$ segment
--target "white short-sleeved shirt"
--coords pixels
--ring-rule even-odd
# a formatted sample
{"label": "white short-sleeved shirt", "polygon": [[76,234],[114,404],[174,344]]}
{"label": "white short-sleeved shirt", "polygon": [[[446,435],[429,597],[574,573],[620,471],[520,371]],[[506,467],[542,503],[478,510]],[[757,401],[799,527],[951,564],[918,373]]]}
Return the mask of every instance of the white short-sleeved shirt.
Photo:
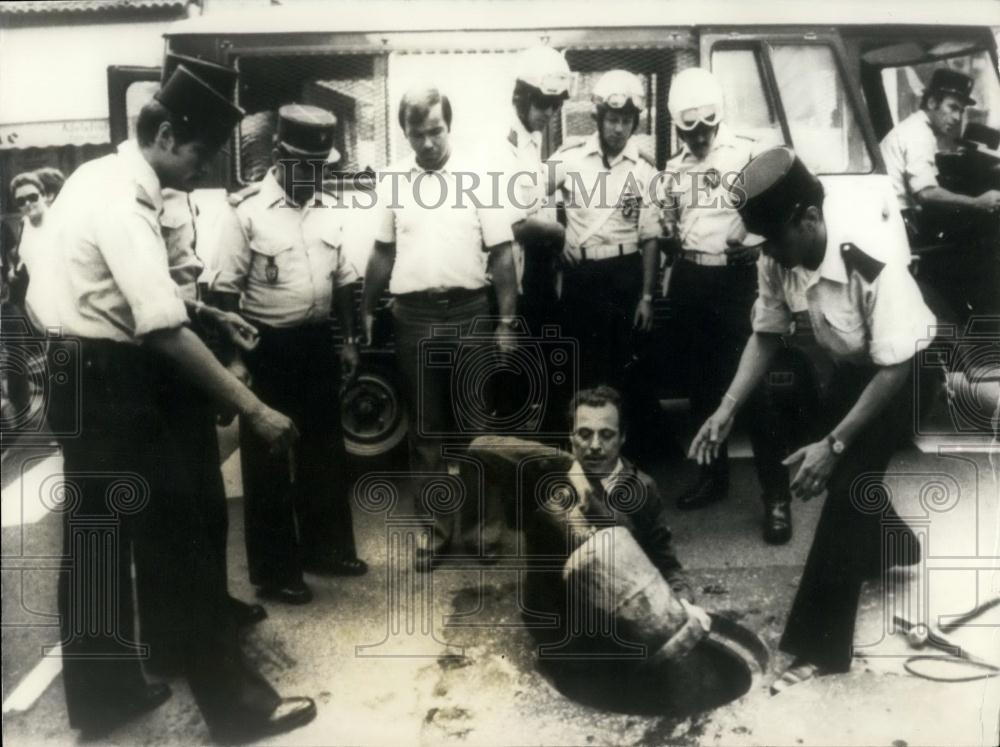
{"label": "white short-sleeved shirt", "polygon": [[157,330],[178,327],[188,320],[186,307],[170,274],[166,248],[159,223],[163,200],[158,177],[132,140],[120,146],[118,152],[84,164],[70,176],[46,218],[49,226],[47,255],[53,260],[35,269],[29,287],[36,285],[31,304],[33,318],[47,328],[61,328],[63,334],[87,338],[108,339],[121,342],[136,342],[144,335]]}
{"label": "white short-sleeved shirt", "polygon": [[634,244],[661,237],[663,232],[654,198],[656,168],[641,156],[635,138],[630,139],[622,151],[605,164],[605,158],[596,133],[582,141],[570,144],[556,153],[551,160],[566,209],[567,223],[567,249],[576,259],[581,257],[580,249],[621,244]]}
{"label": "white short-sleeved shirt", "polygon": [[[411,157],[381,173],[377,193],[376,241],[395,244],[395,260],[389,283],[389,292],[396,295],[414,292],[455,288],[478,289],[488,285],[487,267],[489,250],[512,241],[512,214],[497,179],[491,178],[489,171],[467,157],[452,153],[442,170],[426,171]],[[503,171],[492,171],[498,177],[502,177]]]}
{"label": "white short-sleeved shirt", "polygon": [[720,124],[711,148],[704,159],[698,160],[685,143],[680,152],[666,163],[666,177],[662,181],[665,203],[673,208],[666,211],[667,216],[676,216],[676,231],[684,249],[715,254],[725,253],[730,238],[752,247],[763,243],[763,237],[748,233],[738,212],[731,191],[735,178],[757,153],[756,142],[736,135],[724,124]]}
{"label": "white short-sleeved shirt", "polygon": [[835,358],[857,364],[893,365],[907,360],[929,345],[936,319],[924,302],[918,287],[893,243],[907,241],[897,222],[882,217],[881,206],[866,207],[850,200],[832,201],[828,197],[823,207],[827,232],[826,252],[819,268],[813,272],[801,267],[786,269],[766,255],[758,260],[758,297],[752,312],[752,327],[757,332],[787,334],[795,313],[807,310],[818,343]]}
{"label": "white short-sleeved shirt", "polygon": [[205,264],[196,253],[195,244],[196,238],[195,221],[197,212],[191,201],[188,193],[172,189],[163,189],[162,193],[163,199],[163,210],[160,217],[161,230],[167,250],[168,263],[170,275],[176,284],[183,299],[187,301],[198,301],[198,281],[204,270]]}
{"label": "white short-sleeved shirt", "polygon": [[213,290],[242,294],[241,311],[251,319],[275,327],[284,328],[325,321],[330,317],[334,288],[352,282],[358,278],[357,272],[344,258],[341,251],[343,222],[347,208],[333,195],[318,192],[305,206],[296,206],[286,194],[271,170],[263,179],[260,190],[226,213],[217,226],[212,238],[218,271],[212,283]]}
{"label": "white short-sleeved shirt", "polygon": [[[550,205],[546,193],[547,179],[544,163],[541,156],[542,132],[528,132],[515,112],[505,144],[509,162],[502,185],[510,206],[512,223],[538,216],[555,223],[557,219],[554,205]],[[524,249],[515,239],[513,247],[515,265],[519,286],[524,272]]]}
{"label": "white short-sleeved shirt", "polygon": [[893,188],[898,198],[900,209],[917,207],[913,196],[925,188],[938,186],[938,170],[934,156],[941,149],[926,112],[919,109],[899,123],[881,142],[881,150]]}

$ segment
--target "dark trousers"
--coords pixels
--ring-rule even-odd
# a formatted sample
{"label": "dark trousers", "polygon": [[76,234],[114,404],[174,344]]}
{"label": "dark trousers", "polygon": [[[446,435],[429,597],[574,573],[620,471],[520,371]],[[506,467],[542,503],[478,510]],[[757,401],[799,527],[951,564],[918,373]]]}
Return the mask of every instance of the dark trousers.
{"label": "dark trousers", "polygon": [[[680,336],[678,349],[685,356],[692,418],[699,427],[718,406],[737,369],[742,352],[752,332],[750,316],[757,293],[756,266],[702,266],[680,258],[675,264],[670,282],[669,297],[676,315],[675,323]],[[788,445],[775,410],[768,398],[766,386],[760,385],[743,408],[743,419],[748,429],[754,453],[755,464],[765,500],[788,500],[788,472],[781,464]],[[720,475],[728,474],[727,454],[724,449],[708,471]]]}
{"label": "dark trousers", "polygon": [[[880,572],[885,538],[890,532],[899,536],[895,544],[906,545],[914,539],[887,499],[889,492],[881,486],[886,468],[901,439],[913,422],[913,386],[909,381],[894,397],[890,404],[869,423],[839,459],[827,487],[827,495],[812,544],[780,645],[781,650],[835,672],[849,670],[860,590],[864,579]],[[820,426],[805,434],[805,441],[816,441],[831,430],[848,412],[874,374],[875,370],[842,365],[837,371],[831,386],[831,401],[824,403],[825,416]]]}
{"label": "dark trousers", "polygon": [[288,454],[274,455],[244,420],[240,425],[241,462],[244,487],[246,539],[250,581],[257,585],[281,585],[302,580],[302,563],[319,562],[335,557],[354,559],[356,552],[350,496],[350,480],[340,414],[340,367],[329,324],[316,324],[284,329],[272,328],[255,321],[261,335],[258,347],[245,356],[254,390],[264,403],[293,419],[301,437],[295,448],[295,483],[291,482]]}
{"label": "dark trousers", "polygon": [[65,469],[64,564],[59,576],[59,603],[64,681],[70,724],[76,728],[101,723],[105,715],[144,687],[133,622],[134,602],[129,570],[133,554],[149,594],[172,601],[183,650],[183,668],[200,709],[210,726],[244,717],[247,712],[269,711],[277,704],[278,694],[243,659],[236,632],[225,607],[226,581],[216,539],[184,458],[182,444],[188,435],[174,431],[158,397],[159,376],[166,362],[152,359],[142,347],[95,340],[52,343],[48,355],[77,360],[81,379],[75,396],[63,387],[49,409],[57,432],[67,432],[75,421],[81,425],[78,435],[62,437]]}
{"label": "dark trousers", "polygon": [[475,489],[476,483],[458,461],[458,477],[465,497],[457,507],[434,500],[436,476],[450,472],[443,451],[447,446],[462,451],[472,435],[481,431],[482,421],[477,422],[476,413],[490,410],[489,396],[478,386],[476,377],[462,378],[464,356],[478,356],[491,346],[492,325],[475,322],[489,316],[489,294],[483,292],[457,293],[434,300],[402,294],[394,299],[393,310],[397,359],[409,416],[409,450],[412,494],[415,508],[433,523],[430,552],[445,552],[461,544],[474,554],[493,552],[499,544],[503,518],[502,507],[481,497]]}
{"label": "dark trousers", "polygon": [[640,252],[626,256],[594,261],[585,261],[564,270],[561,303],[561,317],[564,336],[577,340],[580,364],[578,380],[581,389],[606,383],[622,391],[624,387],[625,371],[633,352],[633,322],[642,287],[642,262]]}
{"label": "dark trousers", "polygon": [[[228,516],[224,484],[220,469],[220,457],[216,427],[216,408],[207,396],[187,382],[175,369],[168,368],[160,371],[160,384],[157,402],[171,432],[183,436],[176,440],[180,462],[186,474],[184,482],[194,494],[207,533],[212,557],[217,564],[217,571],[224,580],[223,591],[228,599],[227,582],[228,578],[227,555]],[[135,578],[142,643],[149,645],[151,658],[160,657],[166,663],[176,660],[182,651],[187,611],[174,600],[159,593],[160,577],[171,565],[166,558],[136,556]],[[151,566],[141,560],[153,561]]]}

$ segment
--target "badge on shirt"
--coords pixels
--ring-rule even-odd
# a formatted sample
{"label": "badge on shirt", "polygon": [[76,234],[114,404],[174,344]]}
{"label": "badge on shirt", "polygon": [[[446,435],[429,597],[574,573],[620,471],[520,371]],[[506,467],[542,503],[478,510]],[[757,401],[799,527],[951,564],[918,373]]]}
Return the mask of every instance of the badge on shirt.
{"label": "badge on shirt", "polygon": [[628,191],[621,197],[621,210],[625,219],[630,219],[638,215],[641,205],[641,198],[637,195]]}
{"label": "badge on shirt", "polygon": [[278,279],[278,268],[274,257],[269,257],[265,269],[265,276],[269,284],[276,284]]}
{"label": "badge on shirt", "polygon": [[721,176],[718,170],[714,168],[710,168],[704,172],[703,177],[705,186],[710,190],[716,189],[721,184]]}

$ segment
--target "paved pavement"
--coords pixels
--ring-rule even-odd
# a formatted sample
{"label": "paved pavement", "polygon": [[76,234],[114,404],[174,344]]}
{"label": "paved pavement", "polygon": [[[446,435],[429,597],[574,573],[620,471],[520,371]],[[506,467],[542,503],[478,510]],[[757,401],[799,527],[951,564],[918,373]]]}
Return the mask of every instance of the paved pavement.
{"label": "paved pavement", "polygon": [[[998,482],[987,453],[926,455],[911,447],[896,457],[887,484],[898,511],[924,530],[925,568],[865,587],[856,640],[857,659],[850,674],[823,678],[770,698],[766,687],[787,662],[776,648],[820,506],[819,500],[795,506],[795,536],[786,547],[768,547],[760,540],[758,492],[749,459],[736,460],[731,498],[699,512],[671,515],[679,552],[705,607],[737,621],[760,636],[772,653],[768,670],[736,701],[711,711],[684,716],[612,712],[598,703],[578,704],[536,670],[529,634],[519,626],[515,571],[440,569],[431,576],[416,576],[390,562],[391,537],[384,512],[356,511],[361,554],[372,565],[368,576],[349,579],[308,578],[317,595],[311,606],[297,608],[269,605],[270,617],[246,636],[250,655],[282,692],[313,695],[320,705],[317,721],[270,743],[294,745],[412,745],[799,744],[996,745],[1000,679],[949,685],[906,674],[903,664],[912,653],[901,636],[887,631],[894,612],[945,623],[998,592]],[[56,643],[53,559],[58,555],[59,521],[33,494],[60,462],[43,452],[32,472],[3,482],[3,738],[8,745],[71,745],[77,738],[67,727],[57,660],[41,656],[42,647]],[[185,683],[173,680],[174,695],[162,708],[116,731],[107,744],[204,744],[208,736]],[[953,635],[964,647],[980,656],[1000,660],[1000,607]],[[230,502],[230,587],[239,597],[251,599],[243,547],[241,499]],[[694,474],[692,467],[669,460],[651,470],[668,496],[674,496]],[[393,615],[388,590],[401,587],[424,601],[430,618]],[[230,493],[239,496],[238,452],[225,466]],[[937,660],[921,664],[934,676],[963,675]],[[232,433],[224,434],[227,456],[232,453]]]}

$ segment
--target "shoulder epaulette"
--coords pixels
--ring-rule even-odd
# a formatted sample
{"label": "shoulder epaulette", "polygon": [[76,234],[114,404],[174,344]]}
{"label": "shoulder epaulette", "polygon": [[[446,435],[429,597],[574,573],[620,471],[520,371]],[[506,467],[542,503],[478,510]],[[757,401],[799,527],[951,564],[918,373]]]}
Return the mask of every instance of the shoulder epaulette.
{"label": "shoulder epaulette", "polygon": [[886,264],[859,249],[855,244],[847,242],[840,245],[842,257],[848,271],[855,270],[869,283],[874,282]]}
{"label": "shoulder epaulette", "polygon": [[230,205],[235,208],[247,199],[260,191],[262,182],[258,181],[250,184],[238,191],[228,195],[227,199]]}
{"label": "shoulder epaulette", "polygon": [[155,211],[156,209],[155,203],[146,191],[141,185],[136,185],[136,201],[146,207]]}

